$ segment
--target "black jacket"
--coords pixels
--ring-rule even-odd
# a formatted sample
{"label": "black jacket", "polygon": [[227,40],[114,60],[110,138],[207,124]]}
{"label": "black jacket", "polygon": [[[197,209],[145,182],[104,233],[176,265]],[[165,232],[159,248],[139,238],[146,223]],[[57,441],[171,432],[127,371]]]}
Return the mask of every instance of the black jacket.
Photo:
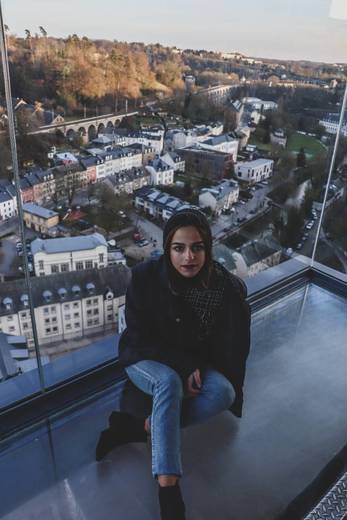
{"label": "black jacket", "polygon": [[125,313],[127,327],[120,338],[119,347],[119,360],[123,368],[141,360],[149,359],[164,363],[178,372],[184,382],[197,367],[203,370],[205,366],[210,365],[225,375],[232,384],[237,394],[231,411],[241,417],[243,397],[242,391],[245,374],[246,360],[249,353],[250,341],[250,308],[245,299],[247,292],[245,283],[234,275],[229,274],[224,294],[224,302],[216,322],[207,340],[202,344],[197,344],[193,313],[189,315],[186,308],[184,313],[180,296],[175,296],[169,288],[166,267],[162,256],[157,260],[150,260],[136,265],[132,271],[132,279],[127,291]]}

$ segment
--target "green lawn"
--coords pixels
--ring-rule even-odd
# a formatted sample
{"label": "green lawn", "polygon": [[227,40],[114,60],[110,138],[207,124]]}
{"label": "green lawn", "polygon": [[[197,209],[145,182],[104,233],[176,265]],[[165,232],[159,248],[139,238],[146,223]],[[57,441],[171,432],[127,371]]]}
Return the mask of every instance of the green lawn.
{"label": "green lawn", "polygon": [[313,137],[297,133],[294,133],[288,140],[287,146],[287,150],[293,154],[297,154],[300,150],[300,148],[304,148],[307,158],[311,159],[320,153],[326,152],[326,149],[322,143]]}

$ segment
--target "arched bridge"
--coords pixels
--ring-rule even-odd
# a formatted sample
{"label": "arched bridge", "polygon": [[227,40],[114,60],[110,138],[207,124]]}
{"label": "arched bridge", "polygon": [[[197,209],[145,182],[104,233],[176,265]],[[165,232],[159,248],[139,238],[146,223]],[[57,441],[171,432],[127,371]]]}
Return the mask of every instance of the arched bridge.
{"label": "arched bridge", "polygon": [[61,132],[66,138],[73,138],[76,134],[81,136],[85,142],[91,141],[93,139],[100,133],[105,133],[106,130],[113,130],[117,124],[125,117],[133,116],[139,113],[137,111],[130,112],[126,112],[114,114],[114,113],[98,116],[76,120],[50,125],[41,126],[38,130],[29,133],[32,134],[37,134],[44,133]]}

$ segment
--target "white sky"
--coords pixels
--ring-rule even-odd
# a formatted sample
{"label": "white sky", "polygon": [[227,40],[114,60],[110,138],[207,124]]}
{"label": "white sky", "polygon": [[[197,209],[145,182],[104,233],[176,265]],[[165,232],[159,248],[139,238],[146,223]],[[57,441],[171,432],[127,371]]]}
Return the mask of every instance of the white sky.
{"label": "white sky", "polygon": [[223,51],[231,51],[236,50],[254,56],[273,58],[298,59],[333,62],[347,62],[347,20],[331,18],[329,14],[347,17],[347,0],[321,0],[145,0],[103,0],[99,2],[92,0],[1,0],[5,22],[15,34],[24,35],[24,29],[28,28],[33,33],[38,32],[38,26],[42,25],[52,36],[65,36],[76,33],[80,36],[128,41],[159,42],[165,45],[176,45],[181,48],[200,48]]}

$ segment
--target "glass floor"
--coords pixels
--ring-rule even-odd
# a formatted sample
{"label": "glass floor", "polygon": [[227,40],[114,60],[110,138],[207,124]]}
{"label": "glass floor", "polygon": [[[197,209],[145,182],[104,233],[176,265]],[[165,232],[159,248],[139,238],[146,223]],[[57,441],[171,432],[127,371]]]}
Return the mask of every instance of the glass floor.
{"label": "glass floor", "polygon": [[[306,487],[345,444],[347,435],[346,407],[347,385],[346,369],[347,363],[347,303],[345,299],[315,285],[309,285],[253,314],[252,345],[245,386],[244,416],[240,421],[227,411],[205,423],[182,431],[184,474],[181,485],[186,504],[188,520],[273,520]],[[93,458],[99,432],[106,427],[109,413],[118,408],[123,385],[119,384],[91,401],[46,420],[0,444],[0,517],[6,520],[110,520],[159,520],[156,485],[151,476],[149,446],[133,444],[118,448],[97,464]]]}

